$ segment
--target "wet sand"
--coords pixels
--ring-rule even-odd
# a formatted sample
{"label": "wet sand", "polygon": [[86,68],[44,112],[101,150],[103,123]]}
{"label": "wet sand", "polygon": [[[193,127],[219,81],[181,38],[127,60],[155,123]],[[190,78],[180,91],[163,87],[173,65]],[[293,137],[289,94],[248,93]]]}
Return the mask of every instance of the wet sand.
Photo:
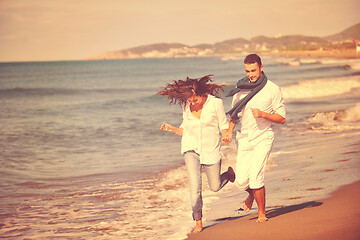
{"label": "wet sand", "polygon": [[268,222],[262,223],[256,223],[257,214],[245,215],[230,219],[224,219],[224,222],[208,227],[204,228],[203,232],[196,234],[189,234],[187,239],[191,240],[196,239],[201,240],[222,239],[226,240],[239,239],[244,239],[289,240],[294,239],[319,240],[323,239],[330,240],[356,240],[360,239],[360,226],[359,222],[360,214],[360,181],[343,187],[334,192],[331,198],[322,200],[307,202],[301,204],[271,209],[267,211]]}

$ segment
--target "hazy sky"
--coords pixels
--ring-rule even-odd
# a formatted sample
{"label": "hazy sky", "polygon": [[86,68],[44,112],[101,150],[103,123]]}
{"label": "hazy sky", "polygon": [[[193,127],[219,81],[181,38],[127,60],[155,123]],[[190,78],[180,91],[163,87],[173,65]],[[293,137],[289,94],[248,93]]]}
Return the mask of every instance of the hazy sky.
{"label": "hazy sky", "polygon": [[213,43],[240,37],[247,39],[260,35],[268,36],[298,34],[313,36],[325,36],[337,33],[360,22],[360,0],[205,0],[183,0],[179,1],[167,0],[0,0],[0,61],[22,61],[63,60],[81,59],[109,51],[117,50],[155,43],[182,43],[190,46],[202,43]]}

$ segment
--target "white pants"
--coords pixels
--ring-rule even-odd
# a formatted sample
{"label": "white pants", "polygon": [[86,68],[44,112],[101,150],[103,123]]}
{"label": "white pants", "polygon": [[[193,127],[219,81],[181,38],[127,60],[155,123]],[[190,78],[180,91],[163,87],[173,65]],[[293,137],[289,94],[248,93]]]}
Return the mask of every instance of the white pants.
{"label": "white pants", "polygon": [[236,167],[236,184],[241,190],[252,189],[258,189],[264,186],[264,174],[267,161],[272,148],[274,137],[273,131],[268,131],[263,134],[255,139],[251,140],[246,136],[240,134],[240,136],[238,139],[238,149]]}

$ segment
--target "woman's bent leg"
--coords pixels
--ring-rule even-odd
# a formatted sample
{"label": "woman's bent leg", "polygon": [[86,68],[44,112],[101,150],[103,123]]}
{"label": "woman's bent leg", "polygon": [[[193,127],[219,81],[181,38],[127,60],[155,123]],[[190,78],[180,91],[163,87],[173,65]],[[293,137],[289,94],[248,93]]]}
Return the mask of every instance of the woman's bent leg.
{"label": "woman's bent leg", "polygon": [[210,165],[204,165],[205,172],[207,176],[210,189],[215,192],[216,192],[223,188],[229,181],[230,176],[229,172],[224,172],[224,173],[220,175],[221,167],[221,160],[220,162]]}
{"label": "woman's bent leg", "polygon": [[202,197],[202,187],[201,170],[201,166],[200,162],[199,155],[192,151],[191,151],[184,153],[184,158],[188,173],[190,185],[190,195],[191,203],[193,214],[193,219],[196,220],[201,220],[202,216],[202,208],[203,204]]}

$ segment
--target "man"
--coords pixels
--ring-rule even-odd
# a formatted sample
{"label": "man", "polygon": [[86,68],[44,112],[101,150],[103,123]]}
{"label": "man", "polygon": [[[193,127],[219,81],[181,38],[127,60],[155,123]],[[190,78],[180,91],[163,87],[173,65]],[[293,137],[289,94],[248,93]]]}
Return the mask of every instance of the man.
{"label": "man", "polygon": [[272,82],[268,80],[264,72],[260,57],[255,54],[249,54],[244,61],[244,67],[247,76],[239,81],[236,88],[232,90],[228,96],[233,96],[232,108],[228,113],[230,116],[230,123],[227,135],[227,140],[231,142],[233,130],[236,124],[237,119],[241,117],[241,132],[238,132],[236,138],[238,141],[238,150],[236,166],[236,182],[239,188],[247,191],[249,195],[242,205],[242,210],[250,212],[254,199],[258,206],[258,218],[256,222],[263,222],[267,221],[265,210],[265,196],[264,175],[266,163],[272,148],[274,138],[273,123],[280,124],[284,124],[286,120],[286,114],[283,96],[279,87]]}

